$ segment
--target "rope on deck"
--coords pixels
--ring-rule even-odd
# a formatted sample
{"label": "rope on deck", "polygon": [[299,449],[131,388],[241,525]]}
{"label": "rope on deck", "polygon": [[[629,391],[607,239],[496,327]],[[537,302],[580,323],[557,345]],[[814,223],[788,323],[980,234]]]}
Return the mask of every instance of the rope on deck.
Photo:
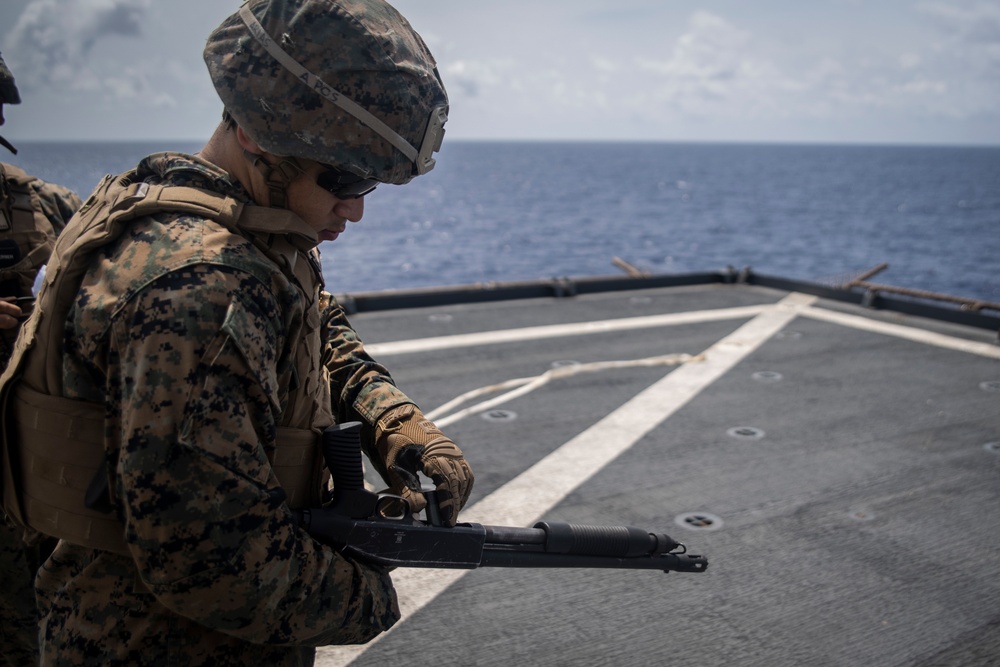
{"label": "rope on deck", "polygon": [[[703,361],[704,355],[673,354],[656,356],[634,360],[604,361],[558,366],[536,376],[512,379],[499,383],[486,386],[466,392],[426,414],[427,418],[435,422],[438,427],[444,427],[465,417],[492,409],[509,401],[529,393],[543,386],[552,380],[570,377],[578,374],[625,368],[667,366]],[[453,413],[447,414],[464,403],[483,396],[508,389],[510,391]]]}

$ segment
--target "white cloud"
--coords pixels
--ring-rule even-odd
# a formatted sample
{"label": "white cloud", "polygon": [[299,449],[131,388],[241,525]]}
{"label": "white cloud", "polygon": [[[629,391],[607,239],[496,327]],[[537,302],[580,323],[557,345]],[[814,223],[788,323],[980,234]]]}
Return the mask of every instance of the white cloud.
{"label": "white cloud", "polygon": [[970,4],[933,2],[920,4],[919,10],[938,21],[943,26],[953,31],[963,39],[973,43],[994,44],[1000,43],[1000,5],[983,3]]}
{"label": "white cloud", "polygon": [[106,90],[119,97],[142,87],[133,74],[124,74],[109,80],[95,67],[91,57],[95,46],[111,36],[140,38],[151,0],[32,0],[8,34],[9,52],[14,53],[18,82],[28,90],[51,87],[76,92],[94,92]]}
{"label": "white cloud", "polygon": [[[777,139],[797,124],[833,136],[860,136],[865,123],[884,128],[948,118],[952,123],[981,114],[998,114],[997,86],[979,74],[991,60],[986,50],[995,46],[989,39],[991,19],[997,12],[983,5],[942,4],[922,7],[924,17],[938,10],[948,15],[941,25],[919,24],[914,6],[903,3],[879,12],[894,23],[891,33],[877,30],[869,17],[875,10],[865,3],[843,4],[838,14],[803,8],[793,35],[761,18],[762,12],[775,11],[774,2],[756,12],[722,1],[709,10],[694,11],[678,22],[677,9],[645,3],[645,13],[633,2],[632,13],[595,12],[593,4],[558,18],[541,9],[536,22],[504,24],[504,16],[493,14],[478,49],[439,22],[435,27],[449,46],[437,57],[444,63],[445,79],[455,103],[454,125],[459,132],[478,130],[479,136],[541,136],[635,138],[654,136],[689,137],[694,131],[709,139],[765,132]],[[957,41],[977,29],[977,65],[956,54],[970,52]],[[518,31],[519,43],[497,43],[492,36]]]}
{"label": "white cloud", "polygon": [[612,60],[603,56],[593,55],[590,59],[591,64],[594,68],[594,69],[603,74],[610,74],[619,70],[618,65]]}
{"label": "white cloud", "polygon": [[[949,31],[966,39],[975,29],[979,46],[973,48],[978,66],[968,60],[969,49],[954,39],[938,52],[907,50],[893,60],[883,57],[882,50],[841,51],[839,57],[823,56],[814,63],[790,53],[778,63],[770,58],[781,53],[777,35],[757,36],[721,16],[702,11],[692,15],[683,34],[677,40],[667,58],[657,60],[637,56],[636,65],[650,75],[649,84],[631,98],[635,115],[648,119],[712,118],[740,122],[777,119],[820,120],[837,123],[877,114],[915,119],[939,116],[958,119],[984,113],[997,114],[1000,85],[995,80],[978,86],[969,80],[970,69],[983,66],[985,50],[1000,46],[987,40],[995,32],[993,18],[1000,18],[1000,8],[979,7],[960,11],[950,5],[923,10],[947,16]],[[950,84],[946,72],[958,73],[964,69],[966,74],[954,77],[959,83]]]}
{"label": "white cloud", "polygon": [[750,35],[718,16],[701,10],[690,18],[688,31],[679,38],[674,48],[672,58],[662,63],[646,62],[647,67],[670,77],[715,81],[736,79],[744,68],[744,59]]}
{"label": "white cloud", "polygon": [[691,16],[685,31],[677,40],[668,58],[657,60],[642,56],[635,57],[636,68],[651,75],[648,88],[630,97],[636,112],[648,116],[663,115],[713,116],[726,117],[756,113],[772,114],[781,112],[774,102],[775,94],[800,87],[771,62],[755,53],[753,36],[720,16],[702,11]]}
{"label": "white cloud", "polygon": [[473,99],[480,97],[481,93],[504,86],[513,81],[516,73],[516,64],[511,58],[497,58],[482,60],[458,60],[446,64],[442,67],[442,77],[451,94],[457,88],[465,98]]}
{"label": "white cloud", "polygon": [[918,54],[910,52],[899,55],[899,64],[902,69],[907,70],[911,70],[921,65],[922,59]]}
{"label": "white cloud", "polygon": [[[816,4],[787,0],[727,0],[691,5],[650,0],[578,0],[550,3],[509,0],[500,4],[461,0],[398,0],[395,4],[422,33],[437,58],[453,106],[448,137],[491,138],[772,139],[797,138],[870,140],[885,128],[921,128],[914,140],[934,139],[924,131],[940,126],[940,136],[972,136],[965,126],[986,128],[993,141],[1000,142],[1000,4],[975,0],[932,0],[916,6],[911,0],[846,0]],[[117,136],[121,131],[201,138],[214,128],[220,106],[201,62],[201,49],[208,32],[239,5],[235,0],[0,0],[0,45],[21,86],[25,113],[9,125],[15,132],[27,127],[32,136],[50,136],[41,121],[87,136]]]}
{"label": "white cloud", "polygon": [[214,91],[201,56],[206,37],[222,18],[239,7],[235,0],[175,0],[156,2],[149,0],[21,0],[12,5],[0,0],[0,23],[5,27],[0,42],[22,93],[23,105],[8,114],[12,133],[23,132],[25,137],[105,139],[144,139],[161,137],[206,138],[218,122],[221,105]]}
{"label": "white cloud", "polygon": [[934,25],[946,35],[936,52],[940,61],[954,67],[958,62],[968,73],[990,80],[994,89],[1000,89],[1000,5],[993,4],[935,3],[926,3],[919,6],[920,11],[931,19]]}
{"label": "white cloud", "polygon": [[935,41],[923,56],[922,65],[903,91],[907,93],[917,90],[924,94],[927,112],[955,119],[992,117],[994,123],[1000,122],[997,117],[1000,110],[1000,5],[977,2],[934,2],[919,5],[919,11],[928,18],[935,31]]}

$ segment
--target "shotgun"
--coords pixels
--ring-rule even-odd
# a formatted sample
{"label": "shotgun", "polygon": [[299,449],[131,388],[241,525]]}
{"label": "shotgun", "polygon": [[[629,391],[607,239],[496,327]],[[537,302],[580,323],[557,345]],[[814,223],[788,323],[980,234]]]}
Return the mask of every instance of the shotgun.
{"label": "shotgun", "polygon": [[[688,554],[685,546],[666,535],[628,526],[591,526],[544,520],[529,528],[460,523],[453,527],[443,525],[438,515],[434,487],[418,486],[427,501],[425,521],[401,509],[407,505],[399,496],[373,493],[365,488],[360,443],[360,422],[348,422],[327,428],[322,437],[323,454],[334,481],[332,502],[321,508],[294,511],[298,523],[314,537],[347,555],[386,566],[428,568],[473,569],[483,567],[548,568],[609,568],[691,572],[704,572],[709,564],[704,556]],[[415,473],[412,480],[419,486]]]}

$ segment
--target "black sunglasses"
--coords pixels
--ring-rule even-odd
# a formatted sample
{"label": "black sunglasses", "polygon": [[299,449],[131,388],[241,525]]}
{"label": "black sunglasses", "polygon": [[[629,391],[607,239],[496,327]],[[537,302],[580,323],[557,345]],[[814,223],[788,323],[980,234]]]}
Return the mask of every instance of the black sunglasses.
{"label": "black sunglasses", "polygon": [[328,165],[323,165],[324,171],[317,176],[316,181],[319,186],[339,199],[353,199],[362,197],[373,191],[379,183],[377,179],[364,178]]}

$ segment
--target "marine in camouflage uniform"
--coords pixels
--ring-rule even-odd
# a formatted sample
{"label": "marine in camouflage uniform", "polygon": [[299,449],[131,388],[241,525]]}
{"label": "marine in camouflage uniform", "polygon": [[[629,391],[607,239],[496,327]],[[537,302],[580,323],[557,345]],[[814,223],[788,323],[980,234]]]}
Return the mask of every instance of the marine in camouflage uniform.
{"label": "marine in camouflage uniform", "polygon": [[[40,266],[46,262],[57,235],[81,203],[76,194],[65,188],[31,176],[16,166],[0,162],[0,302],[0,367],[6,367],[23,313],[27,309],[5,299],[32,296],[31,290]],[[0,666],[18,666],[36,664],[38,660],[38,616],[34,587],[36,571],[55,544],[51,539],[28,545],[21,539],[23,531],[7,523],[6,517],[0,516],[0,650]],[[20,96],[13,77],[4,60],[0,56],[0,125],[4,125],[3,104],[20,104]],[[0,144],[15,152],[8,142],[0,136]],[[22,300],[22,306],[31,302]]]}
{"label": "marine in camouflage uniform", "polygon": [[[47,260],[58,234],[81,204],[79,197],[69,189],[31,176],[18,167],[0,161],[0,299],[7,300],[23,298],[22,305],[29,305],[33,286],[39,270]],[[18,319],[24,314],[16,302],[0,306],[0,364],[5,367],[18,330]],[[21,104],[21,99],[13,75],[0,55],[0,127],[6,123],[2,108],[6,104]],[[0,144],[16,155],[16,149],[1,136]]]}
{"label": "marine in camouflage uniform", "polygon": [[[3,444],[19,460],[46,456],[7,478],[17,500],[8,506],[27,526],[63,537],[37,577],[37,592],[42,618],[42,664],[200,665],[312,665],[315,645],[365,642],[391,626],[400,614],[387,570],[348,558],[314,540],[296,524],[290,509],[315,502],[309,487],[285,475],[318,477],[318,464],[280,466],[290,450],[283,434],[319,431],[333,422],[360,421],[366,453],[393,490],[417,505],[398,470],[426,472],[438,488],[443,519],[453,525],[472,488],[473,475],[461,452],[395,385],[387,370],[368,356],[340,307],[324,293],[316,245],[335,238],[363,213],[363,198],[378,182],[403,183],[433,167],[432,153],[439,148],[448,101],[429,52],[407,22],[382,0],[252,0],[211,34],[204,55],[228,116],[198,156],[169,153],[148,156],[133,171],[104,181],[59,238],[36,306],[0,384],[18,431]],[[113,510],[107,523],[121,527],[105,545],[75,525],[38,520],[32,509],[44,503],[45,470],[67,470],[53,489],[76,484],[64,462],[92,445],[97,442],[106,492],[87,497]],[[40,454],[35,442],[59,449],[60,437],[45,433],[51,424],[68,424],[70,411],[102,424],[92,439],[81,430],[67,448]],[[300,68],[322,81],[309,86]],[[54,405],[51,420],[36,405]]]}

